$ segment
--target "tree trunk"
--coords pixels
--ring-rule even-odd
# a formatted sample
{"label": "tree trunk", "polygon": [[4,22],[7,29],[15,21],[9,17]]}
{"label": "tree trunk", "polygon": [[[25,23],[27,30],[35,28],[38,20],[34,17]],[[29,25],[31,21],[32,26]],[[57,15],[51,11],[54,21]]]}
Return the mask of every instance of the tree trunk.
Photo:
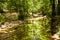
{"label": "tree trunk", "polygon": [[56,25],[55,27],[54,22],[57,20],[54,19],[56,15],[55,8],[55,0],[50,0],[52,7],[52,12],[51,23],[51,33],[52,35],[56,33]]}
{"label": "tree trunk", "polygon": [[60,15],[60,0],[58,0],[58,15]]}

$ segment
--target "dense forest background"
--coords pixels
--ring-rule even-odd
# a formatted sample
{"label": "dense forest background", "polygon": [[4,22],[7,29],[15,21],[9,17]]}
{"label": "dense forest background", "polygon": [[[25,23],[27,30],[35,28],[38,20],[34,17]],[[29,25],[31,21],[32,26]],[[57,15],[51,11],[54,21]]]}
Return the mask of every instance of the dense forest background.
{"label": "dense forest background", "polygon": [[0,40],[60,40],[60,10],[59,12],[60,8],[60,1],[58,0],[0,0]]}

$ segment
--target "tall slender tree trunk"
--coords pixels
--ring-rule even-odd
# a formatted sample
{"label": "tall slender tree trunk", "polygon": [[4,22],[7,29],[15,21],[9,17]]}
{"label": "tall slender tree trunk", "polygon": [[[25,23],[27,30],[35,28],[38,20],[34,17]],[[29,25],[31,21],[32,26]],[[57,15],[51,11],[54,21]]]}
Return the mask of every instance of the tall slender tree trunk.
{"label": "tall slender tree trunk", "polygon": [[60,0],[58,0],[58,15],[60,15]]}
{"label": "tall slender tree trunk", "polygon": [[52,35],[56,33],[56,25],[55,27],[54,22],[57,20],[54,19],[56,15],[55,8],[55,0],[50,0],[51,2],[52,8],[52,12],[51,23],[51,33]]}

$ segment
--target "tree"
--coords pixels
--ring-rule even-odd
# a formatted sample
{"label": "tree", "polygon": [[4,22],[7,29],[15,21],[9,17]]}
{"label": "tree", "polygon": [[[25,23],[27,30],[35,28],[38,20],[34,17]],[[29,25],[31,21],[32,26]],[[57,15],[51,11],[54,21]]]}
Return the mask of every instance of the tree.
{"label": "tree", "polygon": [[59,12],[60,8],[60,0],[58,0],[58,11],[57,15],[60,15],[60,10]]}
{"label": "tree", "polygon": [[56,16],[55,7],[55,0],[50,0],[52,7],[52,12],[51,23],[51,31],[52,35],[56,33],[56,25],[53,23],[56,21],[55,16]]}

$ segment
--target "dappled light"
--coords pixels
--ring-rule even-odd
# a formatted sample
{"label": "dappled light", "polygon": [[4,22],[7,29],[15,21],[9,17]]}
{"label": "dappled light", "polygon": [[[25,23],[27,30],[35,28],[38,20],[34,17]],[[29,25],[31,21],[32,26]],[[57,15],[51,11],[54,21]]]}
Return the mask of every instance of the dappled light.
{"label": "dappled light", "polygon": [[60,1],[58,0],[0,0],[0,40],[60,40],[60,13],[59,15],[60,11],[59,12],[60,9]]}

